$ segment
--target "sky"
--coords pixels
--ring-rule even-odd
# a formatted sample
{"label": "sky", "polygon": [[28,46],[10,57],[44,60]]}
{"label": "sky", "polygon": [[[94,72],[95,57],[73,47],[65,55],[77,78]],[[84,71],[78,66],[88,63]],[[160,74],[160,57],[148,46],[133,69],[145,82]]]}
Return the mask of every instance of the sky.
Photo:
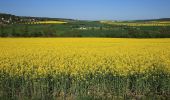
{"label": "sky", "polygon": [[0,0],[0,13],[7,13],[16,15],[21,16],[29,16],[42,17],[63,18],[68,18],[84,20],[129,20],[144,19],[165,18],[170,18],[170,0]]}

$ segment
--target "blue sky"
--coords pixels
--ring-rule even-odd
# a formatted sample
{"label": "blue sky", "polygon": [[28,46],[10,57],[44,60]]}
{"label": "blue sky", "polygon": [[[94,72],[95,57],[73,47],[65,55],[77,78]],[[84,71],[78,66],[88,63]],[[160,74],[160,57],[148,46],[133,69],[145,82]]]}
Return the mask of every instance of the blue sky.
{"label": "blue sky", "polygon": [[38,16],[47,17],[68,18],[79,19],[92,20],[127,20],[140,19],[144,19],[161,18],[170,17],[170,0],[0,0],[0,12],[3,13],[9,13],[22,16]]}

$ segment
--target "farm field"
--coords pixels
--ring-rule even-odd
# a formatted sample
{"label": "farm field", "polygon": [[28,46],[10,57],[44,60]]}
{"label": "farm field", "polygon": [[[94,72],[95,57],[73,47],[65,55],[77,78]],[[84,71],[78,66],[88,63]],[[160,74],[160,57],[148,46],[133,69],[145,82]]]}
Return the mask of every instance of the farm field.
{"label": "farm field", "polygon": [[56,18],[36,17],[17,16],[9,14],[0,14],[0,37],[85,37],[85,38],[89,37],[98,38],[96,37],[105,38],[170,38],[170,19],[162,19],[142,20],[129,20],[125,21],[109,20],[100,20],[96,21],[92,20],[80,20],[70,19]]}
{"label": "farm field", "polygon": [[28,24],[66,24],[68,22],[60,21],[37,21],[37,22],[25,23]]}
{"label": "farm field", "polygon": [[114,25],[123,26],[121,25],[128,26],[170,26],[170,21],[140,21],[142,22],[138,21],[131,21],[125,22],[127,21],[123,22],[124,21],[120,22],[108,21],[101,21],[101,23],[110,24],[110,25]]}
{"label": "farm field", "polygon": [[0,38],[0,99],[15,100],[15,99],[26,100],[35,100],[40,99],[44,100],[48,99],[53,100],[76,100],[91,99],[118,100],[129,100],[133,99],[148,100],[167,100],[170,96],[170,38],[159,39],[148,39],[104,38]]}
{"label": "farm field", "polygon": [[91,22],[85,21],[78,21],[68,22],[60,21],[64,23],[53,23],[50,21],[44,21],[49,23],[31,22],[25,22],[28,24],[14,24],[4,25],[0,25],[0,37],[87,37],[97,37],[120,38],[169,38],[170,36],[170,25],[168,26],[155,26],[152,24],[148,24],[151,26],[145,26],[147,25],[141,26],[141,24],[139,23],[135,23],[136,26],[131,26],[127,25],[130,24],[133,24],[129,22],[124,25],[125,23],[123,22],[115,23],[113,24],[96,22],[92,21]]}

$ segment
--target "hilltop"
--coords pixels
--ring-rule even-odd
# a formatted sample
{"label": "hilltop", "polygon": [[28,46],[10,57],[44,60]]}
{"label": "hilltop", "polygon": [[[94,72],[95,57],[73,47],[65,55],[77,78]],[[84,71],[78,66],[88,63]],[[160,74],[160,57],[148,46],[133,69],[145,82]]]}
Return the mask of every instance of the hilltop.
{"label": "hilltop", "polygon": [[0,13],[0,24],[11,24],[20,23],[24,23],[28,22],[26,23],[41,21],[73,21],[73,19],[58,18],[54,18],[44,17],[39,17],[25,16],[17,16],[12,14]]}
{"label": "hilltop", "polygon": [[[44,17],[40,17],[26,16],[19,16],[11,14],[1,13],[0,14],[0,24],[3,24],[1,23],[6,24],[10,24],[19,23],[23,23],[28,22],[29,24],[29,22],[44,21],[69,21],[67,22],[72,21],[78,21],[73,19],[60,18],[56,18]],[[154,19],[140,20],[131,20],[130,22],[134,21],[137,22],[141,22],[156,21],[170,21],[170,18],[161,18],[159,19]],[[85,20],[80,20],[83,21],[87,21]],[[127,21],[129,22],[128,19]]]}

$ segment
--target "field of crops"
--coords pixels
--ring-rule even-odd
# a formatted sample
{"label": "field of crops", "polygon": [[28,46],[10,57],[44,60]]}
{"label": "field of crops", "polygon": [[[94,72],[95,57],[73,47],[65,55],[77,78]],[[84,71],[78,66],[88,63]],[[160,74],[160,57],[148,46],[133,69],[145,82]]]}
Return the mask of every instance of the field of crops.
{"label": "field of crops", "polygon": [[60,21],[39,21],[35,22],[27,23],[28,24],[66,24],[68,22]]}
{"label": "field of crops", "polygon": [[170,96],[170,39],[132,39],[98,38],[0,38],[0,99],[5,100],[33,100],[31,99],[38,100],[86,100],[93,99],[116,100],[129,100],[133,99],[140,100],[167,100]]}
{"label": "field of crops", "polygon": [[134,22],[136,21],[129,22],[131,21],[127,22],[122,22],[124,21],[120,22],[106,21],[101,21],[101,23],[109,24],[114,25],[123,26],[121,25],[126,26],[170,26],[170,21],[153,21],[139,22]]}

